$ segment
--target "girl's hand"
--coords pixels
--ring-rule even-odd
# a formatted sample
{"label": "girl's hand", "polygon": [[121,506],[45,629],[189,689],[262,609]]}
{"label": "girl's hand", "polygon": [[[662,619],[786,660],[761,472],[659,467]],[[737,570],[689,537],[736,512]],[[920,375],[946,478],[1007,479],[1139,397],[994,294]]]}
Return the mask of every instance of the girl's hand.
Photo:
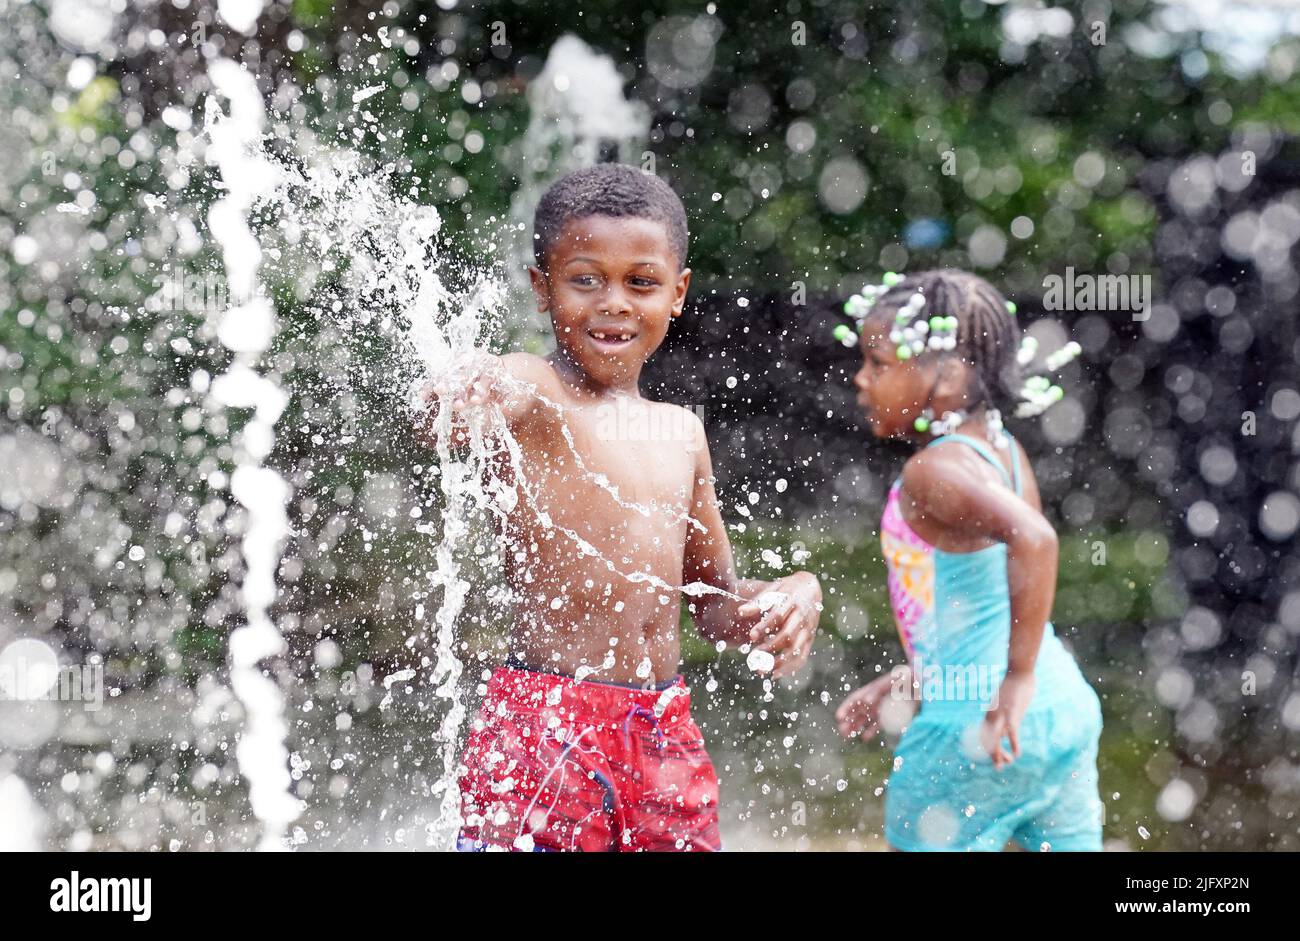
{"label": "girl's hand", "polygon": [[[981,742],[998,769],[1010,764],[1020,756],[1019,735],[1020,725],[1034,694],[1036,682],[1032,673],[1009,673],[1005,677],[997,693],[996,705],[987,712],[981,727]],[[1011,750],[1009,755],[1003,748],[1003,738],[1009,739]]]}
{"label": "girl's hand", "polygon": [[[738,608],[738,614],[743,618],[758,616],[758,621],[749,629],[749,642],[774,655],[777,660],[771,674],[777,677],[795,672],[802,667],[810,654],[820,618],[822,594],[818,579],[809,572],[798,572],[766,584],[763,593]],[[772,600],[771,606],[764,605],[764,600]]]}
{"label": "girl's hand", "polygon": [[847,737],[857,736],[867,742],[879,732],[881,704],[891,695],[896,683],[910,684],[912,680],[910,666],[900,666],[851,693],[840,705],[836,713],[837,726],[841,734]]}

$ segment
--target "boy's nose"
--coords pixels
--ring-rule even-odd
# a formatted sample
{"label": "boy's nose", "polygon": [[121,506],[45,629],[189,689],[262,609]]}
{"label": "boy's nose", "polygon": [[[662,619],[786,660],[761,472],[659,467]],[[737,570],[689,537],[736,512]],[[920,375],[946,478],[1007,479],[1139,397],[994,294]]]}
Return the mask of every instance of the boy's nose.
{"label": "boy's nose", "polygon": [[612,286],[607,292],[600,305],[602,312],[619,315],[629,315],[634,311],[630,300],[623,291]]}

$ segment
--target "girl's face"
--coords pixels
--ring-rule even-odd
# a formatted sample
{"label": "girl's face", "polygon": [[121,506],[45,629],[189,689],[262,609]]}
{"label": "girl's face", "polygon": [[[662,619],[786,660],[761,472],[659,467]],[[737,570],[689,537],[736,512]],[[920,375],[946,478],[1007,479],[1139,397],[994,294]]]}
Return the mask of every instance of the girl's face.
{"label": "girl's face", "polygon": [[889,328],[884,318],[869,318],[864,325],[860,339],[863,364],[853,380],[858,392],[857,401],[877,438],[909,438],[917,436],[912,423],[925,407],[933,391],[933,367],[920,366],[915,359],[898,360],[895,345],[888,339]]}

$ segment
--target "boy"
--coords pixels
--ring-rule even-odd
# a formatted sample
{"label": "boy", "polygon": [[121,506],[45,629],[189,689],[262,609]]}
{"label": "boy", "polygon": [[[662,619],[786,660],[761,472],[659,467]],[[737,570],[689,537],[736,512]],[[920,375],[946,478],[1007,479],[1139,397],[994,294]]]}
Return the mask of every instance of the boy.
{"label": "boy", "polygon": [[500,409],[521,452],[522,497],[503,525],[508,574],[517,604],[507,664],[493,671],[463,758],[461,849],[582,850],[718,850],[718,782],[689,709],[689,694],[678,672],[680,586],[703,583],[691,593],[690,610],[701,633],[712,641],[754,645],[772,655],[775,676],[794,671],[806,660],[818,624],[821,594],[816,578],[804,572],[772,582],[738,580],[714,489],[709,453],[701,421],[685,408],[641,399],[638,383],[642,365],[663,341],[671,319],[681,313],[690,277],[685,261],[688,228],[680,199],[662,180],[627,166],[603,164],[567,175],[545,193],[535,214],[535,266],[529,269],[539,308],[551,316],[558,350],[546,359],[522,353],[490,358],[462,389],[434,388],[425,394],[461,412],[489,404]]}

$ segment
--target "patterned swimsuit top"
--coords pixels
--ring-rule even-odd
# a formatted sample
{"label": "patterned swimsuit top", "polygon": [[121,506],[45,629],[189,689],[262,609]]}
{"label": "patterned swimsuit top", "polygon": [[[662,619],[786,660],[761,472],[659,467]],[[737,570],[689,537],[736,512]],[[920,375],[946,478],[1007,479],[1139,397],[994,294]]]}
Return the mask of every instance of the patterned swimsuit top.
{"label": "patterned swimsuit top", "polygon": [[[925,650],[929,645],[924,642],[934,633],[933,624],[936,606],[936,549],[913,531],[903,518],[900,501],[901,475],[890,487],[880,526],[883,555],[888,569],[887,577],[890,600],[908,659],[913,660],[919,648]],[[947,435],[934,439],[927,447],[950,441],[959,441],[970,446],[1000,472],[1005,482],[1020,496],[1022,487],[1019,453],[1010,434],[1004,431],[1005,441],[1013,456],[1013,471],[1011,476],[984,443],[963,435]],[[1005,546],[998,544],[976,552],[960,554],[973,560],[982,554],[1005,554]],[[1002,593],[1006,592],[1004,567],[1002,573]]]}
{"label": "patterned swimsuit top", "polygon": [[[946,552],[927,543],[903,520],[899,498],[901,479],[891,487],[881,526],[882,546],[887,565],[889,594],[909,662],[921,679],[924,714],[931,720],[967,723],[987,706],[980,696],[960,695],[956,685],[949,691],[949,678],[974,676],[980,690],[994,691],[1006,672],[1011,634],[1011,603],[1007,574],[1008,548],[1002,542],[965,554]],[[1078,666],[1048,620],[1044,627],[1034,669],[1037,687],[1029,709],[1031,713],[1060,707],[1079,708],[1096,698]],[[1014,459],[1010,476],[985,443],[962,435],[948,435],[930,442],[958,441],[969,446],[998,470],[1005,483],[1019,496],[1022,488],[1019,452],[1009,434],[1005,439]],[[941,690],[931,688],[931,680],[942,677]]]}

